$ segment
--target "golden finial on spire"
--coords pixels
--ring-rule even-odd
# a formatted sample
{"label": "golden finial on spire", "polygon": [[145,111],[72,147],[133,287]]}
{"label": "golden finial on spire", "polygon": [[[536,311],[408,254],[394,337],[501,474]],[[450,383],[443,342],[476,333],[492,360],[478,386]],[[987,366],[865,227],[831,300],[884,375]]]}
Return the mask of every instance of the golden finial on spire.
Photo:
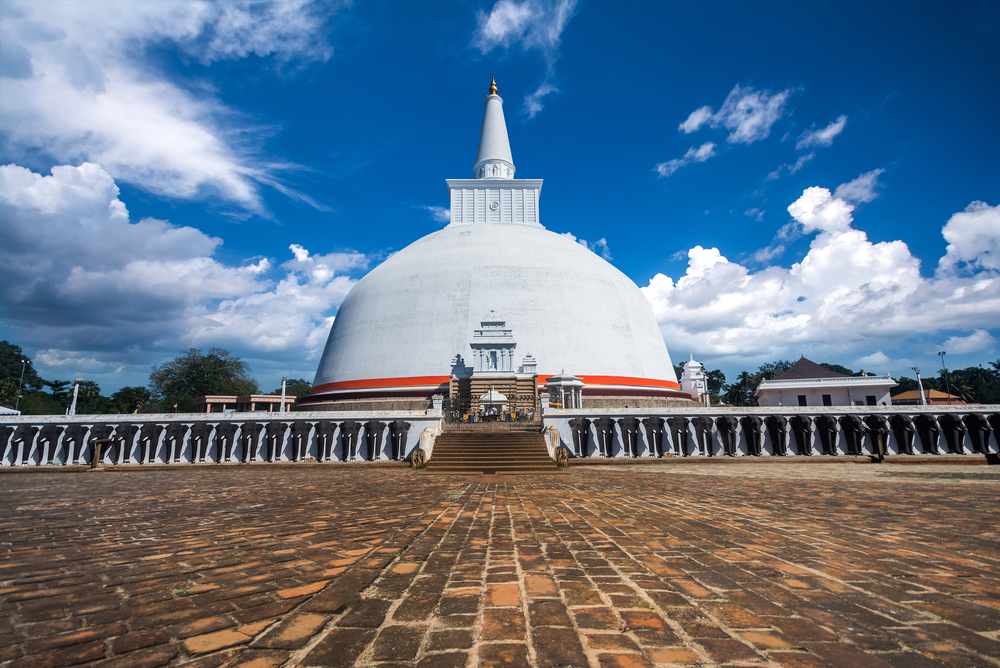
{"label": "golden finial on spire", "polygon": [[491,84],[489,90],[489,94],[492,95],[496,95],[497,93],[497,87],[495,81],[495,77],[491,77]]}

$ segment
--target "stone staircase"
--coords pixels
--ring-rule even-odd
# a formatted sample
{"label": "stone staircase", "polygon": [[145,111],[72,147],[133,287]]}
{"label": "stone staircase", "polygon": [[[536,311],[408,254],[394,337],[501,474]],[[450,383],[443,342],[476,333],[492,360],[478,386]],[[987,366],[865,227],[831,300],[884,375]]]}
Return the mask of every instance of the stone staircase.
{"label": "stone staircase", "polygon": [[550,458],[542,434],[535,432],[484,432],[478,433],[446,432],[438,436],[434,442],[433,453],[426,470],[427,474],[518,474],[557,473],[562,472]]}

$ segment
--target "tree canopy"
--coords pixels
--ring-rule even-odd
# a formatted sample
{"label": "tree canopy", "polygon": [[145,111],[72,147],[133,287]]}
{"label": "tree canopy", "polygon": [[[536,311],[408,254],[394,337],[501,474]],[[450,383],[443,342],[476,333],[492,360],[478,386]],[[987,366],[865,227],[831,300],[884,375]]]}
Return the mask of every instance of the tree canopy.
{"label": "tree canopy", "polygon": [[[307,397],[311,392],[312,383],[304,379],[288,379],[286,382],[286,397],[293,396],[297,398]],[[281,388],[279,387],[269,394],[281,396]]]}
{"label": "tree canopy", "polygon": [[192,412],[195,408],[194,398],[205,395],[233,395],[260,394],[260,389],[256,380],[250,377],[250,365],[241,358],[224,349],[212,348],[206,353],[192,347],[177,358],[152,367],[149,385],[153,398],[167,408],[177,404],[180,412]]}

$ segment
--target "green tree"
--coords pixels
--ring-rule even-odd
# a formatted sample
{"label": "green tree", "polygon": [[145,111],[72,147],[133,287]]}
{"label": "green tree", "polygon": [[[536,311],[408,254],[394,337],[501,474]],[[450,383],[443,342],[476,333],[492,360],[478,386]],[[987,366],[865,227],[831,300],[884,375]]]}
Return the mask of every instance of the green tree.
{"label": "green tree", "polygon": [[786,360],[781,360],[762,364],[754,374],[745,371],[741,372],[736,383],[724,387],[725,393],[724,397],[726,402],[738,406],[754,406],[758,405],[755,392],[761,381],[776,379],[791,367],[792,363]]}
{"label": "green tree", "polygon": [[[12,344],[7,341],[0,341],[0,405],[12,408],[18,403],[17,398],[19,386],[22,395],[42,390],[45,382],[37,373],[33,367],[31,359],[24,353],[20,346]],[[21,381],[22,367],[23,369],[23,385]]]}
{"label": "green tree", "polygon": [[110,402],[119,413],[130,413],[141,411],[144,406],[149,403],[151,396],[150,391],[144,387],[132,387],[126,386],[113,393],[110,398]]}
{"label": "green tree", "polygon": [[825,362],[818,365],[835,372],[840,373],[846,376],[854,376],[855,372],[848,368],[838,364],[826,363]]}
{"label": "green tree", "polygon": [[[293,396],[297,398],[307,397],[311,392],[312,385],[309,381],[300,378],[298,379],[288,379],[286,382],[286,397]],[[281,396],[281,388],[279,387],[270,393],[272,395]]]}
{"label": "green tree", "polygon": [[726,386],[726,392],[724,396],[726,403],[736,406],[743,406],[756,405],[756,399],[753,393],[756,388],[753,375],[746,371],[742,371],[738,377],[735,383]]}
{"label": "green tree", "polygon": [[706,373],[708,389],[709,395],[719,395],[721,394],[726,383],[726,378],[721,370],[716,369]]}
{"label": "green tree", "polygon": [[211,348],[206,355],[199,349],[191,348],[179,357],[152,367],[149,385],[152,396],[160,405],[163,410],[171,409],[176,402],[180,412],[192,412],[195,408],[194,398],[205,395],[231,395],[260,394],[260,389],[256,381],[250,377],[251,370],[249,364],[240,357],[220,348]]}

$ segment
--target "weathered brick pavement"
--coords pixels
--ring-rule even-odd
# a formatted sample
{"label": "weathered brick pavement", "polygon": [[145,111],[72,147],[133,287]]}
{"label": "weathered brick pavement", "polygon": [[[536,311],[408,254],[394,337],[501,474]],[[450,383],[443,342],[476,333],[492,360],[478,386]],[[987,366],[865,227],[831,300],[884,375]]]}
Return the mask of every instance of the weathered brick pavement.
{"label": "weathered brick pavement", "polygon": [[1000,476],[994,467],[962,467],[958,473],[927,467],[822,466],[725,467],[724,473],[693,465],[649,468],[579,468],[562,475],[525,477],[490,485],[396,469],[344,468],[185,470],[126,473],[45,473],[0,476],[0,661],[12,667],[73,665],[185,666],[579,666],[722,665],[911,667],[1000,665]]}

